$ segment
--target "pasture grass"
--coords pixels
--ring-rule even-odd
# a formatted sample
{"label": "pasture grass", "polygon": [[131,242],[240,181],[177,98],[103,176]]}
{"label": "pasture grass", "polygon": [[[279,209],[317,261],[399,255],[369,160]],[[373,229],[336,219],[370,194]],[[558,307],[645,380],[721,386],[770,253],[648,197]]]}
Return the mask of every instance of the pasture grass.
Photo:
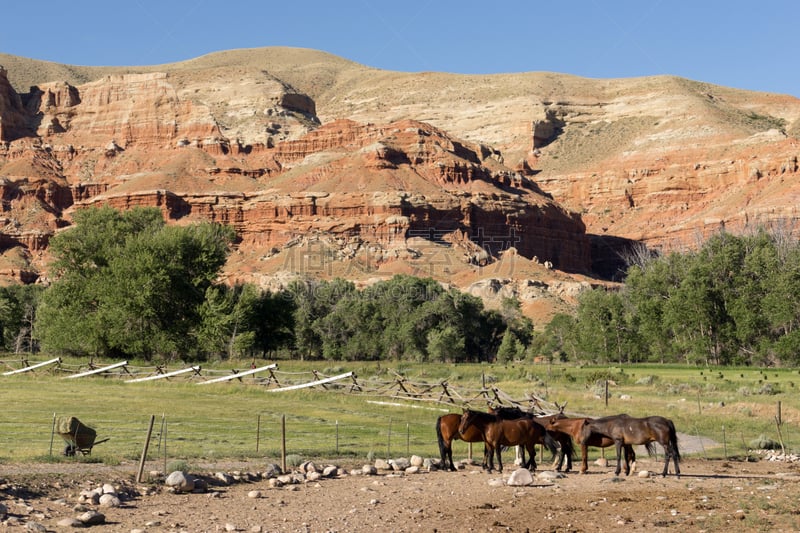
{"label": "pasture grass", "polygon": [[[475,408],[484,408],[483,386],[518,399],[535,396],[550,406],[550,402],[565,404],[568,415],[596,416],[625,412],[633,416],[659,414],[672,419],[681,434],[708,438],[713,442],[691,451],[691,455],[708,458],[745,458],[752,453],[747,443],[762,436],[783,443],[788,452],[800,447],[800,400],[797,391],[800,375],[796,369],[708,368],[673,365],[592,366],[519,363],[507,364],[463,364],[359,363],[279,361],[276,376],[282,386],[314,380],[313,370],[324,376],[354,371],[362,392],[350,393],[351,382],[285,392],[270,392],[263,375],[203,386],[188,378],[125,384],[126,374],[65,380],[63,374],[48,370],[0,377],[0,462],[49,461],[94,461],[112,464],[140,459],[150,419],[155,420],[148,455],[150,461],[260,460],[280,462],[282,419],[286,427],[286,452],[304,459],[330,458],[364,463],[376,458],[412,455],[439,457],[434,428],[436,418],[445,412],[459,412],[466,400]],[[73,416],[97,430],[97,439],[110,439],[96,445],[89,456],[61,457],[64,441],[52,432],[54,416]],[[203,365],[203,375],[230,373],[232,369],[249,369],[250,360]],[[412,401],[399,394],[400,383],[409,390],[429,390],[428,401]],[[454,397],[452,404],[437,403],[444,382]],[[454,445],[456,457],[466,456],[467,445],[459,442]],[[64,365],[85,366],[85,361],[73,360]],[[782,425],[776,424],[779,401]]]}

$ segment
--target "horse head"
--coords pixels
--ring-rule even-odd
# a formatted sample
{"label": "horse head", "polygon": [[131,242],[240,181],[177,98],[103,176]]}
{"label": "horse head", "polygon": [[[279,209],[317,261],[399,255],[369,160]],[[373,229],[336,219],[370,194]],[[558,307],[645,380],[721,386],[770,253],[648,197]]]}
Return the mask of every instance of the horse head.
{"label": "horse head", "polygon": [[474,412],[470,409],[464,408],[460,423],[459,424],[458,430],[460,434],[465,433],[467,429],[473,421],[474,416]]}

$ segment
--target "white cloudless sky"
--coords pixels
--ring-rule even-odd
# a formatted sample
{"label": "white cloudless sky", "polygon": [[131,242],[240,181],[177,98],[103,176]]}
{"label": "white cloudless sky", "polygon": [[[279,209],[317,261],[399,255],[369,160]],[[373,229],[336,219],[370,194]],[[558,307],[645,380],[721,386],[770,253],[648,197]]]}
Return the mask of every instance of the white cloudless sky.
{"label": "white cloudless sky", "polygon": [[593,78],[619,78],[668,74],[730,87],[800,96],[800,71],[798,67],[800,3],[794,0],[761,0],[753,3],[740,0],[569,0],[546,2],[535,0],[409,0],[402,2],[379,0],[240,0],[132,0],[125,2],[78,0],[68,3],[43,0],[32,3],[9,1],[0,6],[0,52],[72,65],[150,66],[180,61],[223,50],[275,46],[289,46],[321,50],[371,67],[410,72],[496,73],[548,71]]}

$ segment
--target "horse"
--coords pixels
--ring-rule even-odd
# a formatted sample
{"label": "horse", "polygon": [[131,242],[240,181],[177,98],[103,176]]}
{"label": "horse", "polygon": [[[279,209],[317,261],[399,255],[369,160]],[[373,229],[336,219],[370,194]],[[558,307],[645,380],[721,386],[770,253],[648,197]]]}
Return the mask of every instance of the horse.
{"label": "horse", "polygon": [[[457,470],[454,465],[452,454],[452,441],[457,440],[461,440],[467,442],[479,442],[483,441],[483,435],[477,428],[473,427],[469,428],[464,434],[459,433],[459,426],[462,414],[450,413],[439,417],[436,422],[436,429],[437,437],[443,468],[453,471]],[[486,455],[486,451],[484,449],[484,459]],[[484,461],[483,467],[487,466]]]}
{"label": "horse", "polygon": [[[558,454],[554,456],[554,466],[557,471],[561,471],[564,465],[565,459],[567,464],[565,472],[571,471],[572,467],[572,457],[574,454],[574,449],[573,440],[570,434],[557,429],[549,429],[546,425],[550,417],[548,416],[536,416],[528,412],[516,407],[496,407],[489,409],[489,413],[495,414],[500,417],[509,419],[529,417],[546,428],[545,429],[558,444]],[[524,463],[524,449],[523,447],[522,459]]]}
{"label": "horse", "polygon": [[[581,443],[581,431],[586,420],[592,420],[588,418],[569,418],[561,414],[547,417],[543,424],[548,431],[558,431],[567,434],[577,443]],[[580,473],[586,473],[588,469],[588,457],[587,450],[589,446],[604,448],[615,445],[615,441],[611,438],[598,434],[591,434],[585,444],[581,446],[582,463]],[[626,471],[630,472],[632,464],[635,469],[636,454],[632,446],[628,444],[624,444]],[[652,443],[646,445],[648,452],[652,453],[651,447]],[[568,463],[568,470],[571,465]]]}
{"label": "horse", "polygon": [[[617,456],[617,464],[615,475],[619,476],[621,468],[620,457],[623,445],[651,444],[647,451],[653,454],[652,443],[657,442],[664,448],[665,462],[662,477],[667,477],[670,459],[674,461],[675,477],[680,478],[680,470],[679,466],[680,456],[676,431],[672,420],[659,416],[651,416],[643,418],[636,418],[625,415],[614,415],[601,418],[585,420],[581,432],[581,441],[582,451],[593,435],[600,435],[613,439],[616,446]],[[626,464],[626,476],[630,473]]]}
{"label": "horse", "polygon": [[493,457],[496,453],[498,464],[498,472],[502,472],[501,446],[523,445],[529,453],[529,461],[522,466],[535,472],[536,468],[535,455],[535,444],[544,444],[554,455],[557,449],[555,441],[546,431],[542,425],[529,418],[520,418],[512,420],[505,420],[493,414],[473,410],[465,409],[459,425],[459,431],[463,436],[471,429],[476,428],[483,436],[485,446],[485,462],[490,473],[494,468]]}

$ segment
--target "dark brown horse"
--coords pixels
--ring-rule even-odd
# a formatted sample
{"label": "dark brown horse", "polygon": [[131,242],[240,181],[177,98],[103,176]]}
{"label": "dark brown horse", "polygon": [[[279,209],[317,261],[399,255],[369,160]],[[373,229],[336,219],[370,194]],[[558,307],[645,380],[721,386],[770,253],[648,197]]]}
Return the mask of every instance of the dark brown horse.
{"label": "dark brown horse", "polygon": [[[674,462],[675,473],[676,477],[680,477],[679,463],[680,459],[676,430],[672,421],[660,416],[651,416],[643,418],[636,418],[625,415],[614,415],[596,419],[587,419],[584,423],[581,433],[581,441],[582,451],[587,443],[596,435],[604,436],[613,440],[616,446],[617,456],[617,467],[614,475],[619,475],[621,469],[620,458],[622,447],[626,445],[645,445],[657,442],[664,448],[665,460],[662,476],[666,477],[668,472],[670,459]],[[626,476],[630,473],[626,464]],[[652,447],[648,447],[648,451],[652,454]]]}
{"label": "dark brown horse", "polygon": [[502,472],[501,447],[506,446],[524,446],[530,457],[523,467],[533,471],[536,471],[535,454],[535,444],[544,444],[552,453],[556,453],[557,447],[555,442],[542,425],[529,418],[520,418],[512,420],[505,420],[493,414],[472,410],[465,409],[459,427],[459,432],[463,435],[467,434],[472,428],[477,428],[482,435],[486,446],[485,457],[486,467],[490,473],[494,468],[494,457],[496,453],[498,465],[498,472]]}
{"label": "dark brown horse", "polygon": [[[581,442],[581,434],[585,420],[592,420],[588,418],[569,418],[563,415],[555,415],[550,417],[546,417],[544,424],[545,428],[550,431],[559,431],[568,434],[577,443]],[[587,450],[588,446],[603,448],[609,447],[615,445],[615,441],[612,439],[603,435],[593,434],[589,438],[585,445],[581,445],[581,459],[582,463],[580,473],[586,473],[588,469],[588,457]],[[626,471],[630,471],[631,465],[635,465],[636,455],[632,446],[626,444],[624,447],[625,455]],[[650,451],[649,445],[647,450]]]}
{"label": "dark brown horse", "polygon": [[[557,429],[548,429],[547,424],[551,417],[547,416],[534,416],[533,414],[516,407],[498,407],[494,408],[490,408],[489,412],[501,417],[510,419],[528,417],[545,427],[545,429],[558,444],[558,450],[557,455],[554,455],[554,465],[557,471],[561,471],[566,460],[567,465],[565,472],[571,471],[574,452],[573,440],[571,435]],[[524,463],[524,451],[522,457]]]}
{"label": "dark brown horse", "polygon": [[[436,429],[437,437],[443,468],[455,471],[456,469],[454,465],[452,454],[452,441],[457,440],[461,440],[467,442],[481,442],[484,440],[481,432],[475,427],[471,428],[464,434],[459,433],[459,425],[461,421],[461,414],[451,413],[440,416],[436,422]],[[484,459],[483,468],[486,466],[485,460],[486,452],[484,449]]]}

